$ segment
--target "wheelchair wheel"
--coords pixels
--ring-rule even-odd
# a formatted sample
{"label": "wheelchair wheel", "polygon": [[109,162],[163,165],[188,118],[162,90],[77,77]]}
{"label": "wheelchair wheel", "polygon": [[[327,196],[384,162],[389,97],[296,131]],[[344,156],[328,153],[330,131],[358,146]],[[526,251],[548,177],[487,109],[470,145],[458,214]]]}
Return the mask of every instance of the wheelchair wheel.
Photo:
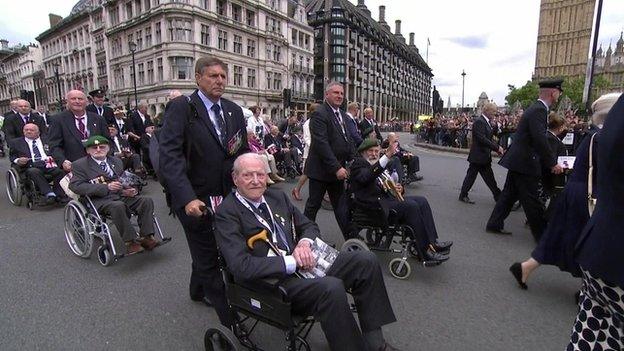
{"label": "wheelchair wheel", "polygon": [[390,272],[392,276],[398,279],[407,279],[411,273],[411,269],[410,265],[407,261],[402,258],[394,258],[389,262],[388,267]]}
{"label": "wheelchair wheel", "polygon": [[375,247],[379,247],[383,238],[383,232],[375,229],[373,228],[368,228],[367,227],[365,236],[366,236],[367,245],[371,245]]}
{"label": "wheelchair wheel", "polygon": [[6,173],[6,192],[10,202],[16,206],[21,206],[22,202],[22,197],[23,195],[19,179],[19,176],[16,170],[11,167]]}
{"label": "wheelchair wheel", "polygon": [[71,200],[66,206],[64,212],[65,235],[67,243],[74,254],[83,258],[87,258],[90,257],[92,251],[93,237],[90,228],[90,224],[87,219],[87,211],[81,203],[75,200]]}
{"label": "wheelchair wheel", "polygon": [[111,251],[106,245],[103,245],[99,246],[97,252],[98,260],[102,266],[109,266],[113,261],[113,256]]}
{"label": "wheelchair wheel", "polygon": [[359,251],[370,251],[370,250],[366,244],[361,240],[352,238],[344,242],[342,246],[340,251],[344,252]]}
{"label": "wheelchair wheel", "polygon": [[205,332],[204,339],[205,351],[238,351],[242,349],[242,347],[240,343],[231,330],[223,326],[219,325],[219,326],[210,328]]}

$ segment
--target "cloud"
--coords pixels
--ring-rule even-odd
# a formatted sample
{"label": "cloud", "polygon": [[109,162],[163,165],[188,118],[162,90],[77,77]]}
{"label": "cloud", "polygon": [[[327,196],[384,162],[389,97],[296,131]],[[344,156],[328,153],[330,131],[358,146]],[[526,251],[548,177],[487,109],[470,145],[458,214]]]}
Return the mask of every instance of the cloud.
{"label": "cloud", "polygon": [[516,64],[516,63],[529,61],[534,58],[535,54],[533,50],[526,50],[514,55],[503,57],[491,63],[495,66],[504,66]]}
{"label": "cloud", "polygon": [[487,47],[487,36],[483,35],[476,35],[472,36],[468,36],[455,38],[446,38],[444,39],[466,48],[479,49],[483,49]]}

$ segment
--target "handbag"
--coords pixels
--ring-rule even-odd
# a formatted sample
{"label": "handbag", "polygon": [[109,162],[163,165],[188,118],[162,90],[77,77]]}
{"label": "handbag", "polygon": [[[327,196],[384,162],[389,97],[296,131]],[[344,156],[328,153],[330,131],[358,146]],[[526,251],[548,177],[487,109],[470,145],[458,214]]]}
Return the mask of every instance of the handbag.
{"label": "handbag", "polygon": [[596,134],[595,132],[590,139],[589,156],[589,162],[588,185],[588,198],[587,196],[589,216],[592,215],[596,206],[597,200],[593,195],[593,170],[594,166],[593,161],[593,150],[594,138]]}

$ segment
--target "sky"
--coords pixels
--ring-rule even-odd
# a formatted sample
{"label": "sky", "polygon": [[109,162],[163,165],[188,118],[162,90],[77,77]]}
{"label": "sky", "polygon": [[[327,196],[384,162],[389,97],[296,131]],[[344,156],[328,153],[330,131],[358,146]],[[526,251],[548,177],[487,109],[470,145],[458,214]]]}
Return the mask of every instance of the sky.
{"label": "sky", "polygon": [[[453,106],[461,104],[462,88],[462,70],[466,72],[464,98],[466,106],[474,104],[483,91],[499,105],[503,105],[509,84],[521,86],[531,79],[534,66],[539,14],[540,0],[437,0],[433,1],[413,0],[365,0],[374,20],[378,18],[379,5],[386,5],[386,20],[394,33],[395,19],[402,20],[401,31],[407,41],[409,32],[415,32],[415,42],[425,60],[428,52],[428,62],[434,73],[433,84],[437,87],[446,107],[449,97]],[[0,37],[9,40],[10,44],[36,42],[35,37],[49,28],[48,14],[53,13],[66,17],[77,0],[26,0],[22,1],[0,0]],[[611,41],[614,46],[624,28],[624,0],[604,0],[599,40],[605,50]],[[431,44],[427,51],[427,37]],[[356,5],[358,0],[349,0]]]}

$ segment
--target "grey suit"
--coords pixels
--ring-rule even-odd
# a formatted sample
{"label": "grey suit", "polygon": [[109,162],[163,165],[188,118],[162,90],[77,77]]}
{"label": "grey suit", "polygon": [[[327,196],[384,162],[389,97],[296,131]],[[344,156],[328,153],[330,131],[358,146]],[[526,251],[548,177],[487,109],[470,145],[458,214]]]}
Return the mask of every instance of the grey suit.
{"label": "grey suit", "polygon": [[[121,196],[121,192],[111,192],[106,183],[115,180],[124,172],[122,161],[116,157],[107,157],[106,161],[114,173],[113,177],[109,177],[90,155],[74,161],[72,165],[72,176],[69,188],[78,195],[89,196],[100,215],[109,216],[117,228],[123,241],[129,241],[136,238],[137,234],[129,219],[128,213],[132,211],[137,213],[139,226],[140,236],[144,237],[154,234],[153,215],[153,202],[151,198],[138,195],[133,197]],[[103,180],[105,183],[97,183]]]}

